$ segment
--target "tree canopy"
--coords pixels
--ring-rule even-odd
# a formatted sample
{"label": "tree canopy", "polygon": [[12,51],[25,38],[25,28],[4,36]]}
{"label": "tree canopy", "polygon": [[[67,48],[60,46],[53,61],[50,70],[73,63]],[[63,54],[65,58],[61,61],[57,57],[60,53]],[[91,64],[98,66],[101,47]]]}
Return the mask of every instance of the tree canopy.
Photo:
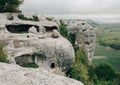
{"label": "tree canopy", "polygon": [[23,0],[0,0],[0,12],[19,12],[20,10],[19,11],[19,7],[23,2]]}

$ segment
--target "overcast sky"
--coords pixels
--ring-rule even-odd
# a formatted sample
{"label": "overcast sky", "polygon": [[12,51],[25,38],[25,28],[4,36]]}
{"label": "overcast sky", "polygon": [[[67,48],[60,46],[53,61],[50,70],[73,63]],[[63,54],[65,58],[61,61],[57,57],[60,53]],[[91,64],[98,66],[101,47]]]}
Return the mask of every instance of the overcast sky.
{"label": "overcast sky", "polygon": [[120,19],[120,0],[24,0],[24,4],[19,8],[25,13],[31,13],[44,14],[55,15],[59,17],[61,16],[64,17],[69,17],[69,18],[73,17],[76,18],[81,17],[98,18],[96,17],[103,18],[109,18],[107,19],[111,18]]}

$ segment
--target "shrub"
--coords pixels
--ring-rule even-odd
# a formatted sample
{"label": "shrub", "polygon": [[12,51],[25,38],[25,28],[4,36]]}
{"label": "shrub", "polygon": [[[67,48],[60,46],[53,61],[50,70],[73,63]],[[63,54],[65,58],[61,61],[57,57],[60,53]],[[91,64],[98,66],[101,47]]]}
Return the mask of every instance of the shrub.
{"label": "shrub", "polygon": [[73,44],[71,45],[75,46],[76,36],[77,35],[73,33],[69,33],[69,41]]}
{"label": "shrub", "polygon": [[24,15],[23,14],[19,14],[18,17],[20,19],[24,19]]}
{"label": "shrub", "polygon": [[38,17],[34,15],[33,18],[29,18],[24,16],[23,14],[19,14],[18,17],[19,19],[29,21],[37,21],[35,22],[39,21],[39,18]]}
{"label": "shrub", "polygon": [[54,19],[49,17],[48,17],[46,18],[48,21],[52,21]]}
{"label": "shrub", "polygon": [[97,85],[117,85],[113,83],[115,82],[109,81],[99,81],[98,79],[97,83],[94,84]]}
{"label": "shrub", "polygon": [[60,34],[64,37],[69,40],[68,31],[62,20],[60,20],[60,27],[59,25],[60,30]]}
{"label": "shrub", "polygon": [[20,66],[23,66],[21,67],[33,68],[38,68],[39,66],[35,63],[27,63]]}
{"label": "shrub", "polygon": [[3,51],[3,47],[0,43],[0,62],[3,62],[8,63],[7,56]]}
{"label": "shrub", "polygon": [[87,83],[86,80],[87,82],[89,78],[87,64],[88,66],[88,60],[86,55],[85,52],[82,51],[84,51],[83,48],[79,49],[75,54],[76,54],[75,57],[75,61],[73,66],[72,69],[71,69],[67,72],[67,76],[75,79],[81,81],[85,83]]}
{"label": "shrub", "polygon": [[79,63],[76,63],[74,64],[72,69],[67,72],[67,76],[74,79],[81,81],[86,81],[88,78],[87,72],[88,74],[86,66],[84,66],[79,60]]}
{"label": "shrub", "polygon": [[34,15],[33,18],[34,21],[39,21],[39,20],[38,16]]}
{"label": "shrub", "polygon": [[82,46],[77,52],[76,50],[75,57],[75,62],[80,62],[81,60],[81,63],[87,66],[88,66],[88,60],[86,52],[84,48]]}
{"label": "shrub", "polygon": [[104,80],[108,81],[112,80],[116,77],[116,73],[114,69],[108,64],[104,63],[105,64],[100,64],[99,66],[95,68],[95,72],[99,80]]}
{"label": "shrub", "polygon": [[88,72],[89,78],[89,80],[95,82],[93,83],[97,83],[98,80],[96,75],[95,72],[95,67],[97,66],[94,65],[90,65],[92,66],[89,66],[88,70],[89,74]]}

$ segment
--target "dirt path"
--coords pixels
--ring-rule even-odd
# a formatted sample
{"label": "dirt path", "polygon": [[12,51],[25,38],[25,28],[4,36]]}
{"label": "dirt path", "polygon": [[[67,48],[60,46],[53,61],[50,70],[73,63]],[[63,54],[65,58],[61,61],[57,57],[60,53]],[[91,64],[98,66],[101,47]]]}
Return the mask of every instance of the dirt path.
{"label": "dirt path", "polygon": [[107,56],[95,56],[92,58],[96,59],[100,59],[107,58]]}

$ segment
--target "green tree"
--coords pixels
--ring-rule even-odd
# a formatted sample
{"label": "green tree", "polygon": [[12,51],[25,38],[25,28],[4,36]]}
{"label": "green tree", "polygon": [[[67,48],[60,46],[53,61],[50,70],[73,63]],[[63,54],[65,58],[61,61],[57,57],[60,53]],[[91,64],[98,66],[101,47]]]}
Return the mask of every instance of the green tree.
{"label": "green tree", "polygon": [[69,77],[83,82],[88,80],[88,76],[87,73],[88,75],[87,67],[81,63],[81,61],[78,62],[80,63],[76,63],[74,64],[72,69],[67,72],[67,76]]}
{"label": "green tree", "polygon": [[86,52],[84,48],[85,47],[81,47],[78,51],[76,51],[75,55],[76,57],[75,62],[78,63],[81,61],[81,63],[87,66],[88,64],[88,60]]}
{"label": "green tree", "polygon": [[23,0],[0,0],[0,12],[19,12],[19,6],[22,4]]}
{"label": "green tree", "polygon": [[101,80],[109,81],[114,79],[116,76],[116,72],[115,71],[111,66],[111,65],[104,63],[105,64],[100,64],[99,66],[95,68],[95,72],[97,76],[98,79]]}
{"label": "green tree", "polygon": [[87,56],[84,49],[82,48],[78,50],[77,51],[75,57],[75,61],[73,66],[72,69],[67,72],[67,75],[70,77],[83,82],[86,83],[86,82],[89,83],[87,82],[89,78],[88,71],[88,67],[87,69],[88,63],[88,61]]}
{"label": "green tree", "polygon": [[76,36],[77,35],[73,33],[69,33],[69,41],[73,44],[71,45],[75,46]]}

